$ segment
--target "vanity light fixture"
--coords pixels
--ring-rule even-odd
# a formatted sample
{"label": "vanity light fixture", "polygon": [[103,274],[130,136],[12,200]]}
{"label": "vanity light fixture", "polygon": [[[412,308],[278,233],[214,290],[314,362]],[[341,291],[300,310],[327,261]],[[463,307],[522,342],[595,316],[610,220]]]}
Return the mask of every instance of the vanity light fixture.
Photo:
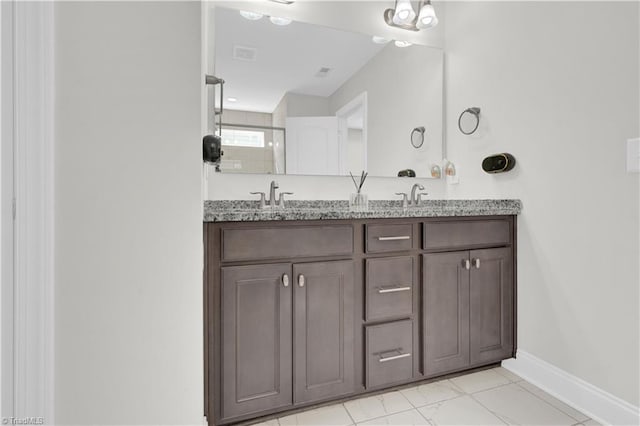
{"label": "vanity light fixture", "polygon": [[394,9],[386,9],[384,13],[384,19],[387,24],[391,26],[407,30],[416,31],[423,29],[434,27],[439,22],[430,0],[420,0],[418,4],[419,12],[417,16],[409,0],[396,0]]}
{"label": "vanity light fixture", "polygon": [[292,19],[288,18],[277,17],[271,16],[270,19],[271,22],[276,25],[280,26],[284,26],[289,25],[292,21]]}

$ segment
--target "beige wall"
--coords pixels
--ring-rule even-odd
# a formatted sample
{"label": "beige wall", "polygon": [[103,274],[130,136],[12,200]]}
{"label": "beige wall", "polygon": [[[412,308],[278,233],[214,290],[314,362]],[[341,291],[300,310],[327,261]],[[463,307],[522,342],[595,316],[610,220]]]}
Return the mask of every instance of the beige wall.
{"label": "beige wall", "polygon": [[55,7],[55,91],[56,95],[55,174],[55,402],[56,424],[203,424],[202,246],[201,159],[201,57],[200,4],[196,2],[56,2]]}
{"label": "beige wall", "polygon": [[[448,189],[449,198],[514,197],[523,199],[524,209],[518,220],[518,347],[637,406],[639,402],[639,231],[640,175],[625,173],[625,139],[640,135],[639,82],[639,17],[638,2],[450,2],[446,3],[447,106],[448,155],[457,165],[461,183]],[[479,167],[484,156],[500,152],[511,152],[519,163],[511,173],[488,176]],[[457,129],[457,117],[466,107],[482,107],[482,126],[477,136],[463,136]]]}

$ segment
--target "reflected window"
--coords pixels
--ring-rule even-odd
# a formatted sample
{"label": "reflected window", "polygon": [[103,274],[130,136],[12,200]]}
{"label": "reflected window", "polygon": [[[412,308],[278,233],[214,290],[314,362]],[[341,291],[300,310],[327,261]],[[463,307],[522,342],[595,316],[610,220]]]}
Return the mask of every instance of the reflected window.
{"label": "reflected window", "polygon": [[265,131],[229,129],[223,128],[221,133],[222,145],[242,147],[265,148]]}

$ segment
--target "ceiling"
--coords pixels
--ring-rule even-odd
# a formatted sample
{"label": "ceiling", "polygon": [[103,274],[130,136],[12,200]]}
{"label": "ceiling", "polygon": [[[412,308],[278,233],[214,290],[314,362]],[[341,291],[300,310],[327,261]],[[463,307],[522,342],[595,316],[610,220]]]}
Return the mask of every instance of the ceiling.
{"label": "ceiling", "polygon": [[[293,21],[289,26],[279,26],[272,24],[266,16],[256,22],[245,19],[235,10],[217,7],[215,11],[215,74],[225,80],[224,91],[225,107],[229,109],[272,113],[286,92],[328,97],[385,46],[373,43],[370,36]],[[255,60],[234,59],[234,47],[255,49]],[[330,68],[328,74],[323,77],[316,76],[321,68]],[[226,100],[230,97],[238,99],[233,104]]]}

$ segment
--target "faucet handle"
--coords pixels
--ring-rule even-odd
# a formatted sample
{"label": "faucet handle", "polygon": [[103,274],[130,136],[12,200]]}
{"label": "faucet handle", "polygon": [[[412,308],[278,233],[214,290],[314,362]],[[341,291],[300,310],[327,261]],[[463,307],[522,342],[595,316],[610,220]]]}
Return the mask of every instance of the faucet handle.
{"label": "faucet handle", "polygon": [[394,194],[397,195],[401,195],[403,196],[402,203],[402,207],[407,209],[408,205],[407,193],[399,192]]}
{"label": "faucet handle", "polygon": [[428,195],[428,193],[424,192],[423,193],[419,193],[417,197],[417,203],[415,204],[419,204],[423,201],[422,200],[421,196],[424,195]]}
{"label": "faucet handle", "polygon": [[285,208],[285,201],[284,196],[287,195],[292,195],[295,193],[291,192],[280,192],[279,197],[279,201],[278,199],[277,205],[282,208]]}
{"label": "faucet handle", "polygon": [[260,208],[263,209],[266,207],[265,194],[264,192],[250,192],[251,195],[260,195]]}

